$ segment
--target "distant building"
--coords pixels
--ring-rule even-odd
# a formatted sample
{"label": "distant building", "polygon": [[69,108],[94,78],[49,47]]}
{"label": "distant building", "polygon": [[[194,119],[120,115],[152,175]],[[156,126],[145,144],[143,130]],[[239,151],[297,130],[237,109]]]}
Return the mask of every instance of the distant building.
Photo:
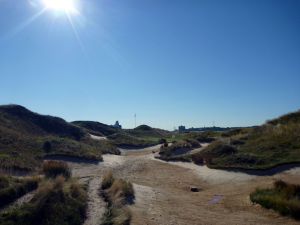
{"label": "distant building", "polygon": [[186,130],[185,126],[182,126],[182,125],[178,127],[178,131],[181,132],[185,132]]}
{"label": "distant building", "polygon": [[116,121],[114,125],[111,126],[118,129],[122,129],[122,127],[119,123],[119,121]]}

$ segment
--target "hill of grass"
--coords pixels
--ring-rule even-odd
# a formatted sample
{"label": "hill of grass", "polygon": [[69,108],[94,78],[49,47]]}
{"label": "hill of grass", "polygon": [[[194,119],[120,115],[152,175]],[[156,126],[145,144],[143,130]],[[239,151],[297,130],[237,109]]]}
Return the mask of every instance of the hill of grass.
{"label": "hill of grass", "polygon": [[291,113],[290,113],[282,116],[276,119],[268,121],[267,124],[275,125],[282,124],[280,125],[285,125],[293,123],[299,124],[300,122],[300,111],[295,112]]}
{"label": "hill of grass", "polygon": [[111,143],[119,147],[130,148],[141,148],[150,146],[162,143],[162,139],[171,139],[171,132],[164,130],[151,127],[147,125],[141,125],[133,129],[117,129],[108,125],[102,123],[91,121],[75,121],[71,123],[82,128],[87,132],[94,135],[106,136]]}
{"label": "hill of grass", "polygon": [[119,154],[118,150],[113,145],[107,141],[98,141],[90,139],[89,135],[81,128],[71,124],[58,117],[46,116],[35,113],[19,105],[7,105],[3,106],[0,106],[0,169],[10,169],[33,170],[40,165],[44,156],[51,155],[61,155],[72,156],[90,159],[101,160],[102,158],[101,154],[109,152]]}
{"label": "hill of grass", "polygon": [[20,133],[35,136],[49,135],[53,135],[79,140],[83,138],[86,135],[84,131],[78,127],[71,124],[60,118],[51,116],[41,115],[30,111],[23,106],[15,105],[5,105],[0,107],[0,122],[1,128],[10,131],[17,131]]}
{"label": "hill of grass", "polygon": [[171,137],[171,132],[164,130],[150,127],[146,125],[142,125],[134,129],[126,129],[122,130],[115,134],[107,137],[114,142],[117,146],[124,147],[140,148],[159,144],[164,142],[163,139],[167,139]]}
{"label": "hill of grass", "polygon": [[118,132],[118,129],[115,128],[105,124],[99,122],[91,121],[75,121],[71,123],[73,124],[80,127],[85,129],[85,130],[91,134],[102,136],[106,136],[114,134]]}
{"label": "hill of grass", "polygon": [[235,168],[258,169],[267,169],[281,164],[294,163],[300,162],[300,112],[298,111],[267,122],[267,123],[259,127],[238,130],[225,133],[221,139],[215,142],[204,150],[193,157],[195,162],[200,163],[204,161],[211,167],[220,168]]}
{"label": "hill of grass", "polygon": [[159,139],[148,137],[142,138],[131,135],[125,132],[121,132],[108,136],[109,140],[114,144],[119,147],[124,148],[142,148],[155,145],[159,143],[158,140]]}
{"label": "hill of grass", "polygon": [[125,130],[125,132],[131,135],[142,138],[143,137],[148,138],[146,137],[159,138],[164,138],[169,137],[171,136],[171,132],[162,129],[154,128],[153,128],[147,125],[141,125],[133,129],[131,129]]}

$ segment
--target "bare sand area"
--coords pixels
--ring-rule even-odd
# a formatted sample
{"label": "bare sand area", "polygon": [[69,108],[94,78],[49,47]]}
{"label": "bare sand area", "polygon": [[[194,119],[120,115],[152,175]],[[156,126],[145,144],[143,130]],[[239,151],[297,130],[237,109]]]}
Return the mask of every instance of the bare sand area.
{"label": "bare sand area", "polygon": [[[89,182],[89,193],[88,224],[97,224],[105,211],[99,209],[104,203],[99,200],[97,189],[99,189],[102,175],[108,170],[112,170],[115,176],[128,180],[134,184],[135,194],[135,203],[130,206],[133,214],[132,220],[132,224],[137,225],[204,225],[223,224],[221,225],[250,224],[254,225],[261,224],[300,224],[299,222],[287,217],[283,217],[271,210],[264,209],[258,205],[253,205],[249,199],[249,194],[258,187],[270,187],[275,179],[281,179],[295,183],[296,182],[300,183],[300,168],[290,169],[274,175],[268,176],[262,176],[250,175],[245,173],[211,169],[205,166],[199,166],[191,163],[175,162],[165,162],[154,158],[154,154],[159,150],[159,145],[139,150],[129,150],[121,149],[122,155],[103,155],[104,161],[97,164],[69,162],[72,168],[73,175],[79,178],[80,180]],[[198,192],[191,192],[189,187],[197,187],[201,190]]]}

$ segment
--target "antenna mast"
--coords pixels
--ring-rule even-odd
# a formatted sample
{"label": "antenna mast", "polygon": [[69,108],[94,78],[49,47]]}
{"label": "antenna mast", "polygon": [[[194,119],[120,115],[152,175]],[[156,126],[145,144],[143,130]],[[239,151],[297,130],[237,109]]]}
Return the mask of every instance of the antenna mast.
{"label": "antenna mast", "polygon": [[134,115],[135,129],[136,127],[136,112]]}

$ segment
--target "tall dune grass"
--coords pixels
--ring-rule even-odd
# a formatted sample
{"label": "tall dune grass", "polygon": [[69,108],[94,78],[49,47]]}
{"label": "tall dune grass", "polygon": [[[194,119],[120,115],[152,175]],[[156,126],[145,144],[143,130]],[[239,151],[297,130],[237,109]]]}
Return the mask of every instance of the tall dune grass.
{"label": "tall dune grass", "polygon": [[67,163],[58,161],[45,161],[42,168],[44,173],[46,177],[50,178],[54,178],[61,175],[65,177],[65,178],[69,178],[71,175],[71,171]]}
{"label": "tall dune grass", "polygon": [[129,209],[126,205],[132,202],[134,198],[134,192],[133,185],[129,182],[122,179],[115,179],[112,174],[112,172],[107,172],[103,178],[102,188],[101,193],[105,200],[108,203],[108,207],[106,211],[101,225],[129,225],[131,220],[131,213]]}

